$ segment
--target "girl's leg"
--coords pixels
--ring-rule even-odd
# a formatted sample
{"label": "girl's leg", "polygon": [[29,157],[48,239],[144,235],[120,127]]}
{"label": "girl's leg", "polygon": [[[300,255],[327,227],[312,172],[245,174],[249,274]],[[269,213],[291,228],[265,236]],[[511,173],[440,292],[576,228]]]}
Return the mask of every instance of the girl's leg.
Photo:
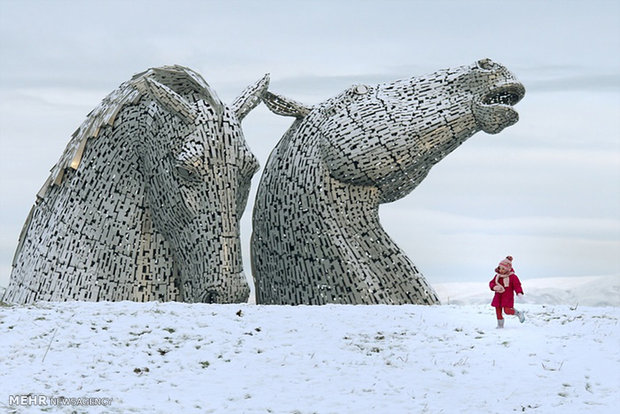
{"label": "girl's leg", "polygon": [[502,314],[502,308],[500,307],[496,307],[497,324],[497,328],[500,329],[504,327],[504,320]]}
{"label": "girl's leg", "polygon": [[519,311],[513,308],[504,308],[505,313],[509,315],[516,315],[521,323],[523,323],[525,319],[524,313],[523,311]]}

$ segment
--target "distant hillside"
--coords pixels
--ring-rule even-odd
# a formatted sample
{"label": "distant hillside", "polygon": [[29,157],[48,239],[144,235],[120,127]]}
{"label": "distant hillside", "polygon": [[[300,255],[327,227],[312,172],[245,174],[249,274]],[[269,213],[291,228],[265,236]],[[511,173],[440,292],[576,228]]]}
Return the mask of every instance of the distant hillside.
{"label": "distant hillside", "polygon": [[[523,279],[522,283],[525,294],[522,299],[521,303],[530,304],[561,304],[575,306],[611,306],[620,307],[620,275],[612,276],[570,277],[557,278]],[[443,304],[490,304],[494,293],[490,291],[487,283],[442,283],[432,285],[438,293]]]}

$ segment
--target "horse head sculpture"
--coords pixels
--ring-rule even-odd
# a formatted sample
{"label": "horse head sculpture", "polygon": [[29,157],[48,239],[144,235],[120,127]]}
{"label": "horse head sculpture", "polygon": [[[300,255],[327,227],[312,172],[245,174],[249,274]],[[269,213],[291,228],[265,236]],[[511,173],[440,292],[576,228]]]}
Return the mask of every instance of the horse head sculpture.
{"label": "horse head sculpture", "polygon": [[107,96],[75,133],[42,189],[24,227],[15,256],[10,282],[3,299],[8,302],[27,303],[37,300],[149,300],[221,303],[247,301],[249,290],[242,268],[239,234],[239,221],[246,205],[251,179],[258,168],[258,162],[246,145],[240,125],[242,120],[260,101],[260,96],[268,86],[268,75],[247,89],[229,106],[225,105],[199,74],[182,66],[167,66],[151,69],[136,75]]}
{"label": "horse head sculpture", "polygon": [[471,65],[438,71],[431,74],[378,85],[355,85],[333,98],[312,108],[270,92],[264,94],[264,101],[274,113],[297,118],[270,155],[258,189],[253,217],[252,262],[258,303],[307,304],[342,303],[432,304],[438,302],[437,295],[414,265],[390,238],[379,223],[378,206],[401,198],[410,193],[427,175],[431,167],[480,130],[494,134],[517,122],[518,116],[512,107],[524,96],[525,89],[505,67],[488,59],[483,59]]}

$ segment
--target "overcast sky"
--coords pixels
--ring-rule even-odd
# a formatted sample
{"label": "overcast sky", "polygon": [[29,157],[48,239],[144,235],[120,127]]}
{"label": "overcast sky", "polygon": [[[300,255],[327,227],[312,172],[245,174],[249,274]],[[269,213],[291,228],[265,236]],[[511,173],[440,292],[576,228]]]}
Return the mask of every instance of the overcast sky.
{"label": "overcast sky", "polygon": [[[21,227],[38,191],[61,154],[71,134],[103,97],[135,73],[156,66],[179,63],[201,73],[223,100],[230,103],[244,87],[270,72],[272,90],[308,104],[317,104],[355,83],[378,83],[468,64],[486,56],[507,66],[526,86],[526,97],[517,106],[521,120],[498,135],[477,134],[433,168],[424,182],[406,198],[380,207],[383,226],[432,283],[448,281],[481,281],[489,279],[496,264],[507,254],[515,256],[515,268],[521,278],[615,274],[620,276],[620,5],[618,1],[264,1],[0,1],[0,286],[8,283],[11,261]],[[271,150],[291,123],[291,118],[277,117],[261,106],[244,119],[244,132],[249,145],[264,166]],[[261,171],[253,179],[253,189],[242,223],[245,269],[249,273],[249,242],[253,201]]]}

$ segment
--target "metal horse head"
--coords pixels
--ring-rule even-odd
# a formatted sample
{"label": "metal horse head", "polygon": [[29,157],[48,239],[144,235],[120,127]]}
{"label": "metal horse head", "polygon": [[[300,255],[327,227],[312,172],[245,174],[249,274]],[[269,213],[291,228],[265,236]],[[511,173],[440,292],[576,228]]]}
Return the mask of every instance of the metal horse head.
{"label": "metal horse head", "polygon": [[136,75],[105,98],[76,132],[42,190],[23,231],[16,254],[10,284],[5,295],[6,301],[27,302],[38,300],[178,300],[188,302],[240,302],[248,300],[249,290],[242,268],[239,234],[239,221],[245,207],[252,177],[258,168],[258,162],[246,145],[240,125],[242,120],[258,103],[268,84],[267,76],[248,88],[229,106],[225,105],[199,74],[180,65],[152,69]]}
{"label": "metal horse head", "polygon": [[506,68],[486,58],[469,65],[437,71],[428,75],[376,85],[355,85],[334,97],[311,108],[270,92],[264,94],[264,101],[274,113],[297,118],[271,154],[259,185],[254,210],[252,244],[252,263],[258,303],[295,304],[350,303],[430,304],[439,302],[437,296],[418,270],[381,227],[378,211],[379,204],[400,199],[411,192],[427,175],[430,168],[479,130],[496,134],[519,119],[512,106],[524,96],[525,89]]}

